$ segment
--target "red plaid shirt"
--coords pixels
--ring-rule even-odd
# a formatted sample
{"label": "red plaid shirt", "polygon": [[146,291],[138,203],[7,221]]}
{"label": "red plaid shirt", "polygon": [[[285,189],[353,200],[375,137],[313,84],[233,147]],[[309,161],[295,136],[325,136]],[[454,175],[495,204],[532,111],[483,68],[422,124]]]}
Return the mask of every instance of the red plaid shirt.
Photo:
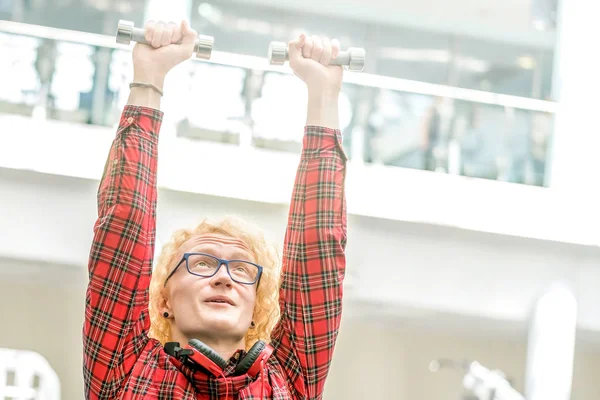
{"label": "red plaid shirt", "polygon": [[89,283],[86,295],[85,325],[83,329],[85,394],[88,399],[224,399],[228,393],[228,399],[260,399],[262,384],[268,399],[321,399],[341,319],[343,283],[345,270],[346,214],[344,187],[346,158],[341,143],[341,135],[338,130],[309,126],[305,127],[303,149],[292,196],[284,246],[282,281],[280,292],[281,318],[272,334],[273,353],[261,374],[255,379],[245,376],[231,376],[237,361],[244,352],[240,349],[230,360],[223,377],[215,378],[201,372],[191,371],[166,353],[158,341],[147,336],[150,323],[148,311],[148,292],[151,275],[155,236],[157,189],[157,141],[163,113],[146,107],[128,106],[123,111],[116,137],[112,145],[98,191],[98,213],[89,260]]}

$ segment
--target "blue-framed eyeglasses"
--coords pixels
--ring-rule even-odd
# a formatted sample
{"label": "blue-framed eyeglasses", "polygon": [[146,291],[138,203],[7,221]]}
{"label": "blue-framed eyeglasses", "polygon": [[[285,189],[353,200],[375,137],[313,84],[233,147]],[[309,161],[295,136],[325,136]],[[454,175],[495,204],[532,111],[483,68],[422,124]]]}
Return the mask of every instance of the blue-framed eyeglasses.
{"label": "blue-framed eyeglasses", "polygon": [[170,278],[177,270],[181,264],[185,262],[187,270],[190,274],[206,278],[214,276],[218,272],[222,265],[225,265],[228,274],[232,280],[238,283],[248,285],[258,284],[262,275],[263,267],[257,264],[243,260],[229,260],[221,259],[212,255],[204,253],[184,253],[183,257],[166,279],[164,285],[166,287],[167,282]]}

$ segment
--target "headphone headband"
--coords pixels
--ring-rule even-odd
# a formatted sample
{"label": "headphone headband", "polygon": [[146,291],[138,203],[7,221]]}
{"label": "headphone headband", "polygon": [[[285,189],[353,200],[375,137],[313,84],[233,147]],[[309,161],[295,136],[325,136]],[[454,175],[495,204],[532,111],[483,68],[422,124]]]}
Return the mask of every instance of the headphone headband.
{"label": "headphone headband", "polygon": [[[224,368],[227,366],[227,361],[204,343],[197,339],[192,339],[185,348],[181,348],[179,342],[169,342],[165,343],[164,348],[165,352],[181,361],[185,364],[191,364],[192,368],[196,369],[199,367],[205,369],[215,377],[222,376]],[[234,376],[238,376],[248,374],[251,378],[255,378],[261,372],[261,365],[264,365],[273,352],[274,348],[263,341],[257,341],[243,358],[239,362],[234,372]]]}

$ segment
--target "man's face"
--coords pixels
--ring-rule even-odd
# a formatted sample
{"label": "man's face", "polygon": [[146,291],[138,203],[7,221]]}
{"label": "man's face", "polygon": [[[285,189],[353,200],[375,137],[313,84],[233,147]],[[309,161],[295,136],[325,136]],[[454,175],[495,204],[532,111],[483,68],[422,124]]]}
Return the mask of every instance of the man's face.
{"label": "man's face", "polygon": [[[180,333],[188,339],[197,338],[206,340],[223,341],[241,341],[244,337],[251,324],[256,297],[256,284],[252,285],[241,284],[233,281],[227,272],[225,265],[221,266],[216,275],[206,278],[190,274],[183,262],[173,276],[169,279],[166,288],[162,290],[168,307],[173,318],[172,322]],[[182,259],[183,253],[206,253],[222,259],[255,261],[252,257],[249,248],[240,240],[225,236],[213,234],[204,234],[190,239],[181,246],[177,262]]]}

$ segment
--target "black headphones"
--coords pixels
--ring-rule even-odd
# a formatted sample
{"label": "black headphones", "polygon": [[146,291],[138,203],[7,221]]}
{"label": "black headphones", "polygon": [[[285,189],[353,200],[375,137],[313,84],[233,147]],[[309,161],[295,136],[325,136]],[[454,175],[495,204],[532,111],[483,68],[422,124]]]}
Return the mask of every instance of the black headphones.
{"label": "black headphones", "polygon": [[[205,344],[197,339],[193,339],[188,342],[188,346],[181,348],[179,342],[169,342],[165,343],[164,348],[165,352],[181,361],[195,370],[201,368],[207,370],[216,377],[222,376],[224,370],[227,365],[227,361]],[[243,358],[239,362],[234,372],[234,376],[238,376],[248,374],[251,378],[255,378],[260,372],[261,368],[273,352],[274,348],[259,339],[251,348]]]}

